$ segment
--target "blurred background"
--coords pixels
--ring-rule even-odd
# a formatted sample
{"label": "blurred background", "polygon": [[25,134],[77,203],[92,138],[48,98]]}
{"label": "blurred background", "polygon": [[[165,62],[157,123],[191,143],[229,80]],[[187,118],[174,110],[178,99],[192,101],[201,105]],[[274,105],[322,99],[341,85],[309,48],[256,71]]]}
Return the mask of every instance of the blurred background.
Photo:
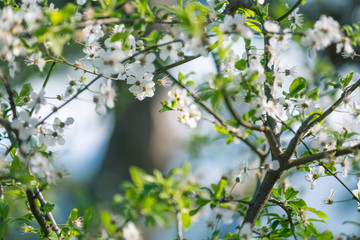
{"label": "blurred background", "polygon": [[[129,167],[133,165],[143,168],[150,174],[154,168],[166,173],[171,168],[181,166],[186,160],[191,163],[194,175],[204,184],[215,183],[226,172],[237,169],[244,158],[253,160],[248,148],[241,143],[226,145],[224,139],[218,139],[212,125],[202,120],[196,130],[191,130],[177,122],[177,113],[168,112],[159,113],[161,106],[160,101],[165,101],[168,89],[157,87],[154,98],[147,98],[140,102],[129,93],[127,84],[117,84],[117,107],[104,116],[97,115],[94,110],[95,106],[92,102],[92,94],[88,93],[80,96],[79,100],[68,105],[57,115],[63,118],[73,116],[76,122],[65,132],[67,141],[65,146],[54,149],[58,156],[58,163],[70,174],[51,190],[44,193],[48,201],[57,203],[54,214],[59,224],[65,222],[72,208],[78,208],[80,216],[88,206],[97,209],[104,207],[108,208],[113,195],[119,192],[121,182],[129,179]],[[334,200],[350,199],[349,195],[338,182],[329,177],[319,179],[315,190],[310,190],[310,183],[305,181],[305,172],[297,172],[290,180],[290,184],[298,190],[309,206],[322,210],[330,217],[327,224],[319,223],[319,229],[330,229],[335,235],[344,232],[358,234],[360,229],[354,225],[341,223],[347,220],[359,221],[359,214],[356,210],[357,205],[355,201],[345,202],[327,206],[322,202],[329,195],[331,187],[335,189]],[[318,60],[309,60],[306,50],[293,44],[291,51],[284,53],[285,60],[290,67],[297,65],[296,59],[306,59],[307,65],[297,67],[297,72],[306,74],[321,87],[324,82],[333,80],[339,75],[347,74],[350,69],[359,72],[359,60],[350,61],[337,55],[334,46],[318,54]],[[309,19],[315,21],[323,14],[331,16],[342,24],[351,24],[360,21],[360,0],[323,0],[309,1],[299,9]],[[208,80],[206,74],[215,70],[210,56],[206,58],[202,58],[173,70],[172,75],[177,76],[177,71],[188,72],[196,70],[196,74],[191,77],[197,84]],[[80,74],[67,67],[58,64],[45,95],[57,95],[64,81],[78,78]],[[161,239],[176,239],[175,228],[168,230],[157,229],[153,230],[143,229],[144,240]],[[206,217],[198,222],[184,234],[189,239],[199,239],[206,236]],[[34,89],[40,87],[45,76],[23,71],[16,77],[32,83]],[[280,16],[284,11],[284,4],[288,2],[290,6],[297,1],[269,1],[271,16]],[[65,56],[69,61],[74,62],[83,56],[82,48],[66,47]],[[9,230],[6,239],[33,239],[31,234],[18,235],[18,229]],[[350,176],[344,180],[351,189],[357,189],[358,176]],[[334,125],[341,127],[342,116],[334,115]],[[234,218],[233,225],[223,226],[232,230],[241,221]],[[51,1],[60,9],[68,1]],[[237,47],[241,57],[243,44],[241,38]],[[244,191],[252,184],[248,184],[237,191]],[[284,85],[284,89],[289,87],[290,77]],[[163,1],[162,3],[175,4],[176,1]],[[151,4],[160,3],[153,0]]]}

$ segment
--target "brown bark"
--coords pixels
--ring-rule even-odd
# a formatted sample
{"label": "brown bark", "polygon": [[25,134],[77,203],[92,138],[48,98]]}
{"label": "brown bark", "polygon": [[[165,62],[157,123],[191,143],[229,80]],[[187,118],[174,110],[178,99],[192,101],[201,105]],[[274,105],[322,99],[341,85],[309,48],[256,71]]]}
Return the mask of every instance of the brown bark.
{"label": "brown bark", "polygon": [[276,171],[270,170],[267,171],[263,181],[260,187],[257,192],[256,192],[250,205],[247,211],[244,219],[243,224],[248,222],[251,223],[252,227],[254,227],[256,221],[260,215],[261,212],[265,205],[268,201],[270,197],[271,192],[276,182],[281,176],[283,172],[284,171],[280,169]]}

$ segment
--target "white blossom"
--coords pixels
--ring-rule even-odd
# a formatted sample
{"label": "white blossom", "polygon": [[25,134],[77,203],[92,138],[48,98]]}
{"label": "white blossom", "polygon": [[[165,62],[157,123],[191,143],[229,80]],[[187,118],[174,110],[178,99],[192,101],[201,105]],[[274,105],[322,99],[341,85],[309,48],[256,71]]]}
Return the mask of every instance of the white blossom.
{"label": "white blossom", "polygon": [[39,121],[35,118],[30,117],[29,113],[28,113],[24,111],[20,111],[19,114],[18,118],[14,119],[12,123],[11,122],[11,127],[18,130],[19,136],[20,139],[24,141],[31,137],[33,135],[37,133],[36,127]]}
{"label": "white blossom", "polygon": [[303,19],[303,15],[298,13],[299,9],[300,8],[296,8],[288,17],[288,21],[289,20],[291,24],[290,27],[291,31],[293,31],[295,30],[297,26],[301,28],[302,26]]}
{"label": "white blossom", "polygon": [[80,5],[84,5],[86,2],[86,0],[77,0],[77,4]]}
{"label": "white blossom", "polygon": [[150,54],[140,54],[136,56],[136,61],[135,63],[139,64],[137,65],[133,65],[137,68],[141,68],[142,70],[143,71],[151,73],[155,71],[155,67],[153,63],[156,57],[157,56],[153,53],[148,53]]}
{"label": "white blossom", "polygon": [[245,223],[244,223],[240,230],[239,235],[242,240],[255,240],[258,238],[255,238],[251,235],[253,235],[251,224],[252,223],[247,222]]}
{"label": "white blossom", "polygon": [[103,37],[104,35],[104,33],[101,28],[101,25],[97,24],[93,25],[92,22],[93,21],[87,21],[87,25],[82,31],[84,35],[86,41],[86,45],[90,45],[91,43],[95,45],[98,45],[94,43],[97,42],[99,38]]}
{"label": "white blossom", "polygon": [[122,51],[113,51],[101,49],[98,51],[98,55],[96,59],[94,60],[93,65],[103,74],[107,76],[109,76],[113,74],[119,74],[119,73],[124,71],[124,66],[121,62],[125,57],[125,53]]}
{"label": "white blossom", "polygon": [[216,218],[221,220],[225,225],[229,225],[233,223],[233,218],[234,212],[225,208],[215,208],[214,210],[216,214]]}
{"label": "white blossom", "polygon": [[245,159],[243,159],[240,166],[235,172],[235,179],[236,181],[241,183],[242,185],[249,177],[249,170],[248,161]]}
{"label": "white blossom", "polygon": [[[251,39],[253,37],[253,33],[252,32],[247,26],[244,21],[244,16],[238,14],[234,16],[228,15],[226,15],[224,19],[224,22],[219,25],[219,29],[220,29],[225,32],[235,32],[239,34],[241,36],[247,39]],[[238,39],[235,37],[233,37],[234,42],[236,40]]]}
{"label": "white blossom", "polygon": [[154,84],[153,79],[154,75],[150,73],[145,73],[143,76],[139,77],[140,76],[134,77],[132,76],[128,77],[127,82],[128,84],[132,84],[132,85],[129,89],[129,90],[137,99],[141,101],[142,100],[146,98],[144,97],[150,97],[154,96],[155,86],[155,82]]}
{"label": "white blossom", "polygon": [[197,106],[198,105],[192,104],[189,106],[184,106],[184,107],[180,109],[181,113],[179,117],[178,116],[179,122],[180,122],[187,125],[191,128],[195,128],[197,127],[197,123],[200,119],[201,117],[201,113]]}
{"label": "white blossom", "polygon": [[276,23],[268,20],[268,22],[267,20],[264,24],[264,27],[267,32],[274,33],[278,33],[280,30],[280,26]]}
{"label": "white blossom", "polygon": [[310,172],[305,176],[305,180],[311,182],[311,189],[314,189],[316,185],[316,179],[320,178],[319,177],[324,175],[325,170],[322,166],[316,167],[315,164],[310,164],[309,166]]}
{"label": "white blossom", "polygon": [[360,197],[359,199],[360,187],[360,179],[357,184],[357,189],[353,190],[352,189],[352,193],[357,197],[358,209],[360,206],[360,202],[359,204]]}
{"label": "white blossom", "polygon": [[33,174],[35,174],[37,177],[46,179],[49,184],[54,184],[56,180],[54,175],[56,175],[54,166],[50,163],[48,159],[41,154],[40,153],[36,153],[30,160],[30,168]]}
{"label": "white blossom", "polygon": [[34,108],[36,114],[40,109],[41,105],[45,105],[46,103],[46,98],[45,100],[44,95],[45,93],[43,89],[41,89],[38,94],[35,91],[31,92],[30,97],[31,101],[26,105],[31,109]]}
{"label": "white blossom", "polygon": [[36,52],[38,53],[34,53],[30,55],[30,56],[26,58],[26,61],[28,66],[31,65],[37,65],[40,71],[42,72],[44,67],[46,63],[45,59],[42,58],[41,55],[42,57],[42,52]]}
{"label": "white blossom", "polygon": [[126,240],[141,240],[143,239],[140,232],[137,228],[133,222],[128,222],[123,229],[123,238]]}
{"label": "white blossom", "polygon": [[[161,59],[165,61],[169,56],[172,61],[178,61],[180,58],[178,54],[178,50],[182,47],[182,43],[180,42],[174,42],[172,43],[164,45],[166,46],[161,46],[159,47],[160,51],[160,53],[159,55]],[[158,41],[158,45],[165,44],[163,43],[168,43],[174,41],[172,37],[169,35],[165,35],[162,39]]]}

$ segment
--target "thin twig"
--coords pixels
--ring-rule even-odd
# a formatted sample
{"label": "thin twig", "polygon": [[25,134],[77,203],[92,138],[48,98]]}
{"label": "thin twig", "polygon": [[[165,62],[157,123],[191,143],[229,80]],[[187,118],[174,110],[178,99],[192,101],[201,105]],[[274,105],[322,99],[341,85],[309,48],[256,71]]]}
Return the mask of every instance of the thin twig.
{"label": "thin twig", "polygon": [[326,166],[321,162],[319,162],[320,167],[321,166],[329,173],[344,187],[353,197],[359,204],[360,202],[360,201],[358,197],[348,188],[350,187],[347,187],[343,181],[337,177],[336,173],[334,173]]}
{"label": "thin twig", "polygon": [[37,125],[37,126],[43,123],[51,116],[65,106],[69,103],[76,98],[84,91],[101,77],[102,77],[102,75],[98,75],[91,81],[81,89],[73,96],[65,102],[58,107],[57,107],[49,114],[40,121]]}
{"label": "thin twig", "polygon": [[282,21],[290,15],[297,7],[301,4],[302,0],[298,0],[290,10],[276,20],[279,22],[281,22]]}
{"label": "thin twig", "polygon": [[168,45],[174,43],[179,42],[183,43],[183,40],[179,39],[175,39],[172,41],[166,42],[161,44],[153,45],[139,51],[128,57],[121,61],[121,63],[124,63],[129,60],[140,54],[144,53],[157,48]]}
{"label": "thin twig", "polygon": [[[44,81],[41,89],[44,90],[49,80],[54,68],[56,64],[56,62],[52,62],[52,64]],[[29,115],[32,116],[33,113],[38,103],[36,101],[32,109],[31,110]]]}
{"label": "thin twig", "polygon": [[263,132],[270,130],[267,126],[260,126],[252,124],[241,119],[241,118],[239,115],[232,106],[226,91],[227,90],[223,89],[224,98],[226,106],[232,115],[239,124],[244,127],[253,130]]}
{"label": "thin twig", "polygon": [[[94,21],[91,22],[91,24],[104,24],[123,23],[131,23],[135,24],[142,23],[146,23],[167,24],[178,24],[182,23],[178,20],[173,20],[159,19],[149,20],[137,18],[126,19],[116,18],[106,18],[104,19],[98,19]],[[87,22],[80,22],[82,23],[78,23],[77,26],[79,28],[85,27],[90,24]]]}
{"label": "thin twig", "polygon": [[177,221],[176,220],[177,226],[177,235],[179,240],[182,240],[183,239],[182,226],[182,216],[181,211],[177,211],[176,213],[176,217]]}
{"label": "thin twig", "polygon": [[273,203],[279,206],[280,207],[286,212],[288,220],[292,229],[293,229],[293,234],[295,239],[298,240],[298,237],[296,233],[295,232],[295,224],[293,222],[291,215],[291,210],[286,207],[284,203],[273,198],[271,196],[268,201]]}
{"label": "thin twig", "polygon": [[11,89],[8,78],[6,76],[3,72],[4,71],[0,70],[0,77],[3,83],[8,94],[8,96],[14,119],[17,118],[16,103],[15,103],[13,91]]}
{"label": "thin twig", "polygon": [[223,199],[218,200],[223,203],[235,202],[239,203],[243,203],[249,205],[253,204],[252,203],[252,202],[244,200],[234,199],[223,198]]}
{"label": "thin twig", "polygon": [[189,62],[202,56],[199,54],[188,58],[186,58],[184,59],[179,61],[172,64],[167,65],[162,67],[155,70],[154,75],[155,76],[156,76],[160,74],[168,71],[168,70],[181,65],[185,63]]}

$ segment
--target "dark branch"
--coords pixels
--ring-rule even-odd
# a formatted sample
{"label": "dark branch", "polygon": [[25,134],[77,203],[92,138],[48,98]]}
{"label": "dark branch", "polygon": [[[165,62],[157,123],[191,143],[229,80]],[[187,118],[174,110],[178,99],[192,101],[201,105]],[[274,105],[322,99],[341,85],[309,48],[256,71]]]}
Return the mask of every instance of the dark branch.
{"label": "dark branch", "polygon": [[293,138],[291,140],[284,154],[286,158],[290,158],[300,140],[312,127],[321,122],[328,116],[343,102],[344,98],[348,96],[360,86],[360,81],[359,79],[356,83],[351,86],[348,90],[344,92],[338,100],[330,107],[318,117],[314,120],[312,122],[312,120],[316,115],[320,115],[317,113],[315,113],[309,116],[305,121],[300,127]]}
{"label": "dark branch", "polygon": [[290,159],[288,164],[285,169],[287,169],[298,166],[304,164],[314,161],[326,158],[332,157],[336,157],[348,154],[354,153],[358,150],[360,149],[360,144],[355,145],[355,146],[337,150],[331,150],[317,153],[313,154],[307,156],[294,159]]}
{"label": "dark branch", "polygon": [[26,190],[26,193],[30,208],[30,209],[36,220],[40,226],[45,236],[49,235],[52,231],[50,227],[47,223],[45,219],[43,217],[38,207],[36,202],[36,198],[31,190]]}
{"label": "dark branch", "polygon": [[[60,236],[61,232],[60,228],[58,227],[56,222],[51,212],[47,212],[49,213],[46,213],[45,218],[49,223],[50,221],[50,225],[53,231],[55,231],[58,236]],[[37,186],[34,192],[37,199],[38,198],[40,203],[42,207],[45,206],[47,202],[38,188]]]}
{"label": "dark branch", "polygon": [[16,103],[15,103],[13,91],[12,91],[10,86],[9,81],[5,74],[0,70],[0,77],[5,87],[6,91],[8,94],[8,96],[9,100],[13,115],[13,118],[17,118]]}
{"label": "dark branch", "polygon": [[226,91],[227,90],[223,89],[224,98],[227,108],[238,123],[242,126],[249,129],[262,132],[265,132],[271,130],[266,126],[260,126],[252,124],[241,119],[241,118],[239,115],[232,106]]}

